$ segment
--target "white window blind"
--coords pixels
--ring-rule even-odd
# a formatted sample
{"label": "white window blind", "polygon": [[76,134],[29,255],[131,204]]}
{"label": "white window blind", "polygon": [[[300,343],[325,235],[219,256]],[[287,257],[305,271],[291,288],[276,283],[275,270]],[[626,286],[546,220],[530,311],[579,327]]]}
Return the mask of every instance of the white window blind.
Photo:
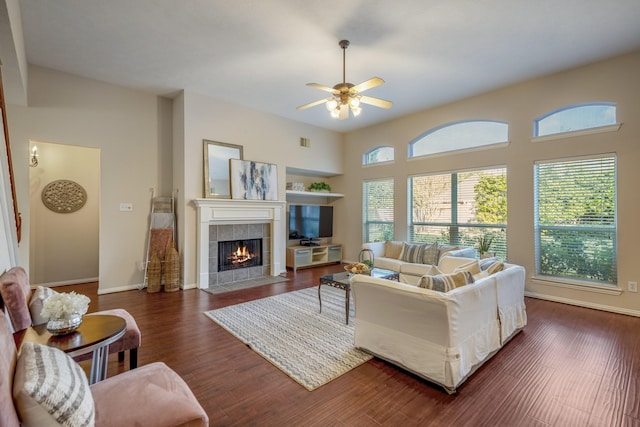
{"label": "white window blind", "polygon": [[376,180],[364,181],[363,186],[363,238],[365,242],[393,240],[394,236],[394,179],[380,179]]}
{"label": "white window blind", "polygon": [[608,284],[617,284],[617,243],[616,200],[616,155],[607,155],[590,158],[537,163],[535,167],[535,236],[536,274],[584,280]]}
{"label": "white window blind", "polygon": [[412,176],[408,181],[411,212],[409,227],[409,240],[430,243],[436,241],[442,243],[476,247],[481,236],[488,235],[494,239],[490,250],[505,260],[507,255],[506,240],[507,216],[506,168],[491,169],[468,171],[442,174]]}

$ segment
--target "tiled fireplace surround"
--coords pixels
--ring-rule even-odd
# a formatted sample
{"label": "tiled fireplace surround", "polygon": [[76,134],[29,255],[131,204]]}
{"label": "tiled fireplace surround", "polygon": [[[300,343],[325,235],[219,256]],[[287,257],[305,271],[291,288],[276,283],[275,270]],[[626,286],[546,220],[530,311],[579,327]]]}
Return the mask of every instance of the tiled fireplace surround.
{"label": "tiled fireplace surround", "polygon": [[[197,208],[197,266],[198,274],[197,279],[199,288],[205,288],[263,276],[276,276],[283,272],[285,267],[285,222],[286,202],[282,201],[243,200],[221,199],[195,199],[194,203]],[[218,241],[234,240],[243,238],[263,238],[263,265],[250,268],[218,272],[217,261]]]}

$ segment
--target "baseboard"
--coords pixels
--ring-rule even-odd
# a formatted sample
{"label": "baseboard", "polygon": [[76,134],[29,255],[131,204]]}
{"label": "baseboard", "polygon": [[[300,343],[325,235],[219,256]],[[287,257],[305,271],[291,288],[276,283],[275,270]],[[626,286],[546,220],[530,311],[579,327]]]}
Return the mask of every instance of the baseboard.
{"label": "baseboard", "polygon": [[128,285],[117,287],[111,287],[107,289],[101,289],[99,288],[97,292],[98,295],[102,295],[112,293],[134,290],[140,290],[144,288],[143,284],[130,284],[132,285]]}
{"label": "baseboard", "polygon": [[525,296],[545,300],[567,304],[581,307],[594,309],[637,317],[640,317],[640,311],[599,304],[559,297],[525,291]]}
{"label": "baseboard", "polygon": [[52,282],[36,284],[32,284],[32,286],[54,287],[80,284],[94,282],[98,282],[100,278],[96,277],[88,278],[62,281],[56,282]]}

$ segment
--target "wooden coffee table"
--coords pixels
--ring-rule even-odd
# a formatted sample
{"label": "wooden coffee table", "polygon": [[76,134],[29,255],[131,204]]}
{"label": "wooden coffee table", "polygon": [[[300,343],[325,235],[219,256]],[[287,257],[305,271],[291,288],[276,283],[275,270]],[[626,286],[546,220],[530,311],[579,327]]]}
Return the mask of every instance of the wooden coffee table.
{"label": "wooden coffee table", "polygon": [[[322,284],[345,290],[345,300],[346,320],[346,324],[349,324],[350,289],[350,278],[353,274],[344,272],[321,276],[319,281],[318,290],[318,294],[320,309],[320,313],[322,312],[321,289]],[[370,276],[380,278],[398,281],[399,277],[399,273],[394,271],[376,268],[371,269]]]}
{"label": "wooden coffee table", "polygon": [[62,336],[53,336],[47,330],[45,324],[30,327],[14,334],[14,339],[18,348],[24,342],[30,342],[58,348],[73,357],[93,352],[89,381],[90,385],[107,377],[108,346],[123,336],[126,331],[126,321],[119,316],[107,315],[85,315],[81,324],[75,332]]}

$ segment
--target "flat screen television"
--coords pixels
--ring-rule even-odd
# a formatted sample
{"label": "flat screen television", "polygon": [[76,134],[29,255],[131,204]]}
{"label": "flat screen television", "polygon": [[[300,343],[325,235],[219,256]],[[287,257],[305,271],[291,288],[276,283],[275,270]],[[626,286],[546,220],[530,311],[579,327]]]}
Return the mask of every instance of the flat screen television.
{"label": "flat screen television", "polygon": [[295,205],[291,204],[289,208],[289,240],[332,237],[333,231],[333,206],[309,205]]}

